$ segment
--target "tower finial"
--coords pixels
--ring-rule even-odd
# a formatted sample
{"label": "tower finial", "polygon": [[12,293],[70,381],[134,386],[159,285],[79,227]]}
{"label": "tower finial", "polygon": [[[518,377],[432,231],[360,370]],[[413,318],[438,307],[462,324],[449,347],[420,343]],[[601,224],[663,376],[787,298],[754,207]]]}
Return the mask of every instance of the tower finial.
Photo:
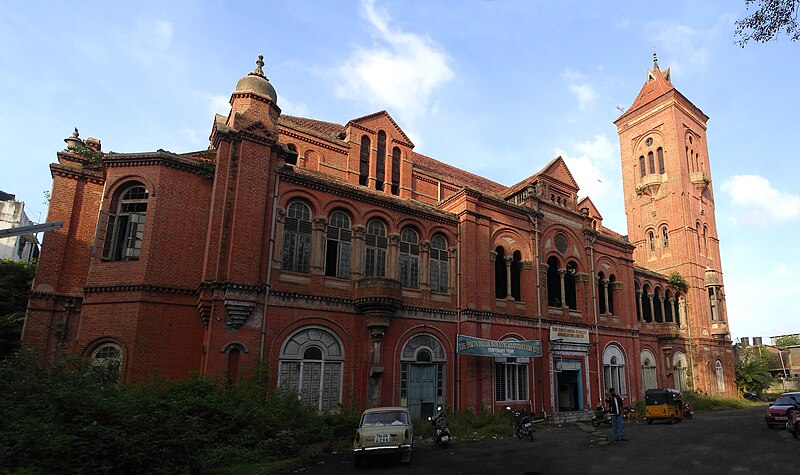
{"label": "tower finial", "polygon": [[657,61],[657,54],[654,48],[653,57],[653,69],[659,69],[659,67]]}
{"label": "tower finial", "polygon": [[261,54],[258,55],[258,59],[256,62],[257,66],[256,69],[250,74],[257,75],[263,77],[265,77],[263,70],[264,63],[263,58],[265,57]]}

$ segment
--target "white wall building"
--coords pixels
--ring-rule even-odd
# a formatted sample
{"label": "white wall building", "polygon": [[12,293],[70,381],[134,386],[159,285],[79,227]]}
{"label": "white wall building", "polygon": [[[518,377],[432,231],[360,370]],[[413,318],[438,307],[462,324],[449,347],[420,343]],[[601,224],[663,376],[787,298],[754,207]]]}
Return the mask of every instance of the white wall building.
{"label": "white wall building", "polygon": [[[0,259],[22,260],[29,261],[38,258],[39,252],[39,243],[37,237],[32,233],[19,236],[0,238]],[[0,229],[16,228],[16,227],[33,225],[35,223],[29,219],[24,210],[25,203],[20,201],[16,201],[15,195],[0,191]]]}

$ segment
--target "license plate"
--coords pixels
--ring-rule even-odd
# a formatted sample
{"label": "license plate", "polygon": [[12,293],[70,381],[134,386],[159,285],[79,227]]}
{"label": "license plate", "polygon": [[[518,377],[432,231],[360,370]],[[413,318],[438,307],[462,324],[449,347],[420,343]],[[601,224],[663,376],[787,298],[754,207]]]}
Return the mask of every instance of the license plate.
{"label": "license plate", "polygon": [[784,421],[788,420],[788,417],[783,417],[780,416],[773,418],[777,421]]}
{"label": "license plate", "polygon": [[449,437],[445,435],[446,436],[442,436],[441,439],[442,442],[447,442],[449,441]]}
{"label": "license plate", "polygon": [[375,437],[375,443],[386,443],[390,441],[390,435],[388,434],[376,434]]}

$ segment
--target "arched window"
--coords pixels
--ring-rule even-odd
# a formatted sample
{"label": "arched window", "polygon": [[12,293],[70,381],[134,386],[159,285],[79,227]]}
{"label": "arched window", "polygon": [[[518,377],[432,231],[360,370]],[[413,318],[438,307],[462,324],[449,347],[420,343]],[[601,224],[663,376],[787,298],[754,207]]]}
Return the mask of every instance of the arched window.
{"label": "arched window", "polygon": [[577,310],[577,290],[576,281],[577,265],[574,261],[570,261],[567,265],[564,277],[564,290],[565,294],[564,296],[567,306],[572,310]]}
{"label": "arched window", "polygon": [[235,384],[239,378],[239,371],[241,352],[239,345],[230,345],[227,349],[228,358],[226,376],[227,381],[231,384]]}
{"label": "arched window", "polygon": [[696,224],[696,231],[698,248],[698,252],[702,254],[703,250],[701,238],[701,226],[699,221],[697,221]]}
{"label": "arched window", "polygon": [[665,320],[663,318],[662,305],[662,291],[660,287],[655,287],[653,294],[653,315],[655,323],[661,323]]}
{"label": "arched window", "polygon": [[[528,384],[529,378],[529,358],[517,358],[495,357],[495,393],[497,402],[527,401],[529,398]],[[501,341],[520,341],[515,338],[505,338]]]}
{"label": "arched window", "polygon": [[603,359],[603,367],[605,387],[606,390],[614,388],[617,394],[622,395],[627,394],[625,370],[625,359],[621,350],[617,345],[609,345],[604,352]]}
{"label": "arched window", "polygon": [[114,344],[103,344],[95,349],[91,354],[92,364],[105,370],[105,375],[109,381],[120,381],[123,359],[121,348]]}
{"label": "arched window", "polygon": [[716,386],[717,392],[725,392],[725,384],[723,370],[723,366],[720,360],[716,360],[715,364]]}
{"label": "arched window", "polygon": [[399,195],[400,183],[401,152],[398,147],[394,147],[392,151],[392,160],[391,183],[391,193],[394,195]]}
{"label": "arched window", "polygon": [[281,351],[278,380],[278,387],[297,392],[300,400],[321,411],[329,411],[338,409],[341,401],[342,381],[344,355],[341,343],[335,335],[323,328],[309,327],[298,331],[284,341]]}
{"label": "arched window", "polygon": [[383,191],[383,186],[385,178],[386,147],[386,133],[382,130],[378,132],[377,145],[376,175],[376,190]]}
{"label": "arched window", "polygon": [[674,387],[682,391],[688,390],[687,379],[687,371],[688,367],[686,361],[685,353],[678,351],[673,356],[673,366],[674,374],[673,372]]}
{"label": "arched window", "polygon": [[399,258],[399,279],[403,287],[410,288],[419,288],[419,261],[420,247],[418,241],[418,234],[414,229],[407,227],[402,230],[399,248],[400,253]]}
{"label": "arched window", "polygon": [[653,317],[651,303],[652,305],[652,297],[650,294],[650,288],[648,283],[643,286],[642,297],[642,309],[643,313],[642,317],[645,323],[653,323]]}
{"label": "arched window", "polygon": [[647,173],[646,172],[645,159],[643,155],[642,154],[639,158],[640,178],[644,178],[645,177]]}
{"label": "arched window", "polygon": [[708,255],[708,229],[707,225],[704,225],[703,228],[703,237],[702,235],[703,241],[703,247],[704,255]]}
{"label": "arched window", "polygon": [[311,244],[312,226],[310,215],[310,210],[306,204],[296,201],[289,204],[284,225],[282,257],[282,270],[305,273],[309,273],[310,269]]}
{"label": "arched window", "polygon": [[657,150],[657,155],[658,161],[659,171],[660,175],[665,173],[665,165],[664,161],[663,148],[659,147]]}
{"label": "arched window", "polygon": [[108,215],[105,234],[101,256],[102,259],[115,261],[128,260],[138,260],[140,256],[149,192],[140,182],[131,182],[122,186],[117,196],[115,212]]}
{"label": "arched window", "polygon": [[359,184],[362,186],[367,186],[368,182],[369,174],[370,148],[371,142],[368,136],[364,135],[361,139],[360,150],[359,179]]}
{"label": "arched window", "polygon": [[495,259],[495,295],[497,299],[505,299],[507,296],[507,280],[505,256],[505,251],[502,246],[498,246],[495,250],[496,254]]}
{"label": "arched window", "polygon": [[652,151],[651,151],[649,152],[648,153],[648,157],[649,173],[651,174],[655,173],[655,164],[654,155]]}
{"label": "arched window", "polygon": [[641,352],[642,380],[644,390],[651,389],[655,389],[658,387],[657,380],[657,376],[656,359],[651,351],[646,349]]}
{"label": "arched window", "polygon": [[662,226],[661,230],[663,245],[664,249],[669,247],[669,240],[668,231],[666,226]]}
{"label": "arched window", "polygon": [[648,234],[648,240],[650,252],[653,253],[655,252],[655,243],[654,234],[651,230]]}
{"label": "arched window", "polygon": [[388,244],[386,226],[381,220],[373,219],[368,222],[365,238],[365,276],[370,277],[386,277],[386,260]]}
{"label": "arched window", "polygon": [[325,275],[335,277],[347,279],[350,278],[351,264],[351,249],[352,235],[350,219],[346,214],[340,211],[336,211],[331,214],[327,228],[326,247]]}
{"label": "arched window", "polygon": [[556,257],[552,256],[547,261],[548,268],[547,269],[547,286],[548,306],[553,307],[562,307],[563,303],[561,292],[561,278],[559,272],[559,263]]}
{"label": "arched window", "polygon": [[449,284],[448,279],[449,275],[447,243],[443,236],[439,235],[435,235],[431,241],[430,252],[430,286],[432,291],[445,292],[449,290]]}
{"label": "arched window", "polygon": [[611,315],[615,315],[614,296],[614,291],[613,293],[614,286],[616,279],[615,275],[611,274],[609,277],[607,288],[608,292],[608,301],[607,303],[608,311]]}
{"label": "arched window", "polygon": [[607,281],[605,281],[605,276],[603,272],[599,272],[597,276],[597,295],[598,299],[599,313],[602,315],[606,314],[607,309],[606,296],[607,293],[606,290]]}
{"label": "arched window", "polygon": [[521,255],[520,251],[514,251],[513,256],[511,263],[511,296],[517,301],[521,301]]}

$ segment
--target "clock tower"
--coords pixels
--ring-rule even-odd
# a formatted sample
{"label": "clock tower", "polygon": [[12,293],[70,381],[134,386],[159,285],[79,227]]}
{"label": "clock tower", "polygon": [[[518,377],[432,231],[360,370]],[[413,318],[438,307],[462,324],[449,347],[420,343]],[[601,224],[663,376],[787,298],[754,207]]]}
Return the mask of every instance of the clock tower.
{"label": "clock tower", "polygon": [[[715,214],[714,193],[707,142],[707,116],[673,86],[669,68],[662,72],[654,53],[652,68],[648,70],[646,80],[634,102],[615,122],[619,133],[624,194],[629,240],[635,246],[634,259],[637,265],[667,276],[672,284],[685,282],[680,302],[681,334],[688,344],[687,351],[700,351],[701,347],[730,345],[720,253]],[[698,370],[698,385],[705,379]]]}

